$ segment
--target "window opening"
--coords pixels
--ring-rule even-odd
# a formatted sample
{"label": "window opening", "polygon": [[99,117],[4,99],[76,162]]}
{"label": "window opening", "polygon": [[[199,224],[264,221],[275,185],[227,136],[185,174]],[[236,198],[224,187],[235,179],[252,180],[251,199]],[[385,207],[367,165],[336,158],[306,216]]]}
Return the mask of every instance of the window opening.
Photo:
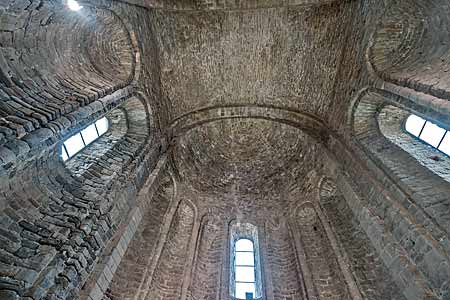
{"label": "window opening", "polygon": [[61,156],[63,161],[66,161],[71,158],[86,147],[108,131],[109,127],[109,122],[107,118],[103,117],[79,132],[73,135],[64,141],[61,147]]}
{"label": "window opening", "polygon": [[83,7],[84,6],[80,6],[78,2],[75,0],[67,0],[67,6],[68,6],[70,10],[77,11],[81,10]]}
{"label": "window opening", "polygon": [[450,133],[446,130],[433,123],[418,116],[414,115],[410,115],[406,121],[405,126],[405,130],[412,135],[422,141],[436,149],[450,156]]}
{"label": "window opening", "polygon": [[255,273],[255,256],[254,245],[252,241],[248,239],[240,239],[236,241],[235,250],[235,288],[236,298],[243,299],[254,299],[255,292],[256,288]]}

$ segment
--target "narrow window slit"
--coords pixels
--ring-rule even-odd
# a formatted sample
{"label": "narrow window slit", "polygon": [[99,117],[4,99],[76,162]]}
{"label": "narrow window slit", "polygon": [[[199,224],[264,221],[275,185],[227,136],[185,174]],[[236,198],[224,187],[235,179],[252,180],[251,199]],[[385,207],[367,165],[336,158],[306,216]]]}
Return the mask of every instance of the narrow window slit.
{"label": "narrow window slit", "polygon": [[440,151],[447,155],[450,155],[450,136],[447,130],[429,121],[415,115],[410,115],[407,119],[405,123],[405,130],[419,140]]}
{"label": "narrow window slit", "polygon": [[66,139],[62,144],[60,149],[61,157],[64,162],[70,159],[104,134],[108,131],[109,127],[109,122],[107,118],[103,117],[87,127]]}

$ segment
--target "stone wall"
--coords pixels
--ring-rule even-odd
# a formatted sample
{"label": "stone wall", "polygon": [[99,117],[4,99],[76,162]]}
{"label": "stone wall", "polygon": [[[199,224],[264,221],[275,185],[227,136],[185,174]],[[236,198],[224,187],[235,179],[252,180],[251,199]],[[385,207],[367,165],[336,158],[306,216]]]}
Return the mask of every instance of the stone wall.
{"label": "stone wall", "polygon": [[[221,0],[190,0],[186,1],[166,0],[119,0],[122,2],[153,9],[183,11],[199,11],[232,10],[246,10],[266,8],[291,7],[300,6],[308,7],[311,6],[319,6],[341,1],[343,0],[289,0],[291,1],[284,0],[278,1],[274,0],[270,0],[262,2],[257,0],[219,1]],[[92,3],[93,0],[85,0],[82,2]]]}
{"label": "stone wall", "polygon": [[[419,205],[412,201],[415,194],[410,194],[399,185],[370,160],[360,160],[365,154],[359,152],[350,154],[347,149],[334,140],[333,151],[344,163],[343,172],[338,175],[340,187],[359,224],[364,230],[392,275],[394,281],[407,299],[445,299],[447,291],[447,266],[445,234],[437,223],[427,220],[428,216],[421,210]],[[429,185],[425,186],[419,184],[414,187],[421,187],[425,192]]]}
{"label": "stone wall", "polygon": [[[274,299],[280,300],[283,299],[289,299],[296,300],[305,299],[303,289],[302,276],[299,272],[299,267],[296,257],[295,250],[292,238],[290,235],[286,222],[275,220],[275,224],[270,224],[270,222],[266,228],[267,260],[266,272],[271,272],[271,281],[266,283],[272,285]],[[276,224],[277,221],[281,223]]]}
{"label": "stone wall", "polygon": [[358,220],[353,217],[353,213],[348,205],[342,195],[331,194],[321,198],[320,203],[331,224],[343,250],[347,253],[349,266],[364,300],[365,299],[387,299],[396,300],[405,299],[396,285],[391,275],[376,250],[372,245],[365,232],[360,228]]}
{"label": "stone wall", "polygon": [[[8,296],[13,300],[15,294],[36,299],[47,297],[75,297],[78,289],[85,281],[99,259],[124,217],[136,203],[137,193],[154,166],[157,155],[157,149],[147,153],[141,152],[149,136],[143,135],[141,141],[128,137],[129,130],[124,137],[101,156],[95,156],[95,162],[84,168],[73,170],[76,161],[71,161],[67,167],[62,163],[57,150],[47,150],[47,156],[28,164],[26,169],[16,171],[10,180],[3,180],[1,203],[3,204],[1,221],[4,241],[1,254],[4,271],[2,281]],[[109,134],[93,143],[89,150],[91,151],[109,141]],[[89,151],[85,151],[82,157],[89,157]],[[139,172],[135,161],[140,161]],[[20,180],[20,185],[15,184],[16,180]],[[80,157],[76,157],[79,163]]]}
{"label": "stone wall", "polygon": [[217,299],[220,294],[222,284],[220,281],[224,260],[223,253],[226,248],[226,230],[225,222],[219,218],[213,216],[205,217],[199,234],[198,243],[195,256],[195,261],[192,269],[190,282],[187,299],[191,300],[210,299]]}
{"label": "stone wall", "polygon": [[164,218],[174,197],[174,187],[170,177],[166,175],[162,180],[147,209],[142,218],[142,222],[136,232],[123,258],[105,295],[104,299],[113,300],[125,300],[138,298],[139,299],[144,299],[148,287],[147,286],[150,280],[151,270],[152,263],[157,255],[157,248],[159,241],[162,237],[162,228],[165,218]]}
{"label": "stone wall", "polygon": [[426,168],[445,180],[450,181],[449,167],[450,159],[448,156],[414,137],[406,132],[404,125],[407,118],[412,114],[395,106],[388,105],[381,110],[378,116],[378,123],[382,134],[394,144],[410,154],[413,158]]}
{"label": "stone wall", "polygon": [[1,106],[3,120],[1,124],[3,129],[0,141],[4,144],[8,140],[22,137],[41,128],[49,127],[49,123],[93,102],[104,96],[128,85],[134,75],[134,58],[128,33],[119,19],[109,11],[99,10],[88,10],[81,16],[54,2],[33,1],[29,3],[10,0],[2,7],[2,21],[0,25],[0,61],[1,95],[3,100]]}
{"label": "stone wall", "polygon": [[163,248],[151,281],[150,287],[145,299],[171,299],[175,300],[180,299],[186,270],[185,265],[189,260],[188,253],[195,217],[195,213],[192,207],[183,200],[178,207],[175,215],[171,223],[171,227]]}
{"label": "stone wall", "polygon": [[447,70],[449,62],[448,57],[449,50],[448,33],[450,29],[448,17],[448,6],[446,1],[435,0],[426,2],[413,0],[405,1],[392,1],[387,12],[381,21],[381,25],[374,36],[373,46],[370,50],[370,61],[378,75],[386,81],[440,98],[449,99],[449,91]]}
{"label": "stone wall", "polygon": [[[325,231],[324,227],[314,207],[307,204],[298,209],[293,221],[295,233],[299,235],[303,252],[305,253],[305,261],[308,266],[309,274],[307,274],[311,279],[315,289],[317,299],[349,299],[350,297],[341,271],[336,259],[336,254],[334,253]],[[310,297],[314,297],[312,294]]]}
{"label": "stone wall", "polygon": [[[254,224],[258,234],[261,300],[338,299],[449,299],[450,254],[448,158],[435,155],[399,130],[406,114],[415,113],[443,125],[450,124],[447,81],[448,57],[448,5],[443,0],[392,0],[196,1],[84,0],[82,12],[71,12],[62,1],[0,0],[0,299],[80,299],[84,300],[147,299],[232,299],[231,228],[232,222]],[[58,151],[64,140],[105,115],[112,120],[111,130],[64,165]],[[324,187],[323,176],[330,178]]]}

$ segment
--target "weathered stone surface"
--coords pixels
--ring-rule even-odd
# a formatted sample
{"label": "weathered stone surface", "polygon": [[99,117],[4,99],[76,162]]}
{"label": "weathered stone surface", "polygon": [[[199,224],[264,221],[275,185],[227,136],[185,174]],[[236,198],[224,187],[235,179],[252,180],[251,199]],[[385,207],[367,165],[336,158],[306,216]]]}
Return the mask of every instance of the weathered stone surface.
{"label": "weathered stone surface", "polygon": [[[257,282],[263,300],[369,299],[374,300],[434,299],[447,300],[450,295],[449,159],[404,134],[401,124],[410,113],[416,113],[450,129],[449,81],[449,7],[445,0],[388,0],[384,1],[298,0],[281,1],[155,0],[84,0],[80,12],[70,11],[64,1],[0,0],[0,299],[75,299],[92,300],[171,299],[175,300],[234,299],[232,239],[243,232],[230,235],[232,224],[251,223],[256,229],[261,278]],[[66,162],[60,158],[62,143],[104,115],[109,119],[109,131]]]}

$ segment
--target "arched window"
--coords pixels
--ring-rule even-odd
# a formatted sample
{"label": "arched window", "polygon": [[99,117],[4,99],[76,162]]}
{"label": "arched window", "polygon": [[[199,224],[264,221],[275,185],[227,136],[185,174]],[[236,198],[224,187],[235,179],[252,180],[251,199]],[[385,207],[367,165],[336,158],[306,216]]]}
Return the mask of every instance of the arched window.
{"label": "arched window", "polygon": [[405,123],[405,129],[406,131],[420,140],[448,155],[450,155],[450,133],[446,130],[437,125],[418,116],[414,115],[410,115],[407,119]]}
{"label": "arched window", "polygon": [[261,299],[264,297],[263,292],[263,282],[261,260],[259,249],[258,229],[255,225],[248,223],[243,223],[233,222],[230,226],[230,259],[229,290],[231,299]]}
{"label": "arched window", "polygon": [[109,122],[107,118],[103,117],[79,132],[73,135],[64,141],[61,147],[61,156],[64,162],[66,161],[82,150],[97,139],[108,131],[109,127]]}
{"label": "arched window", "polygon": [[239,239],[235,245],[235,294],[236,298],[241,299],[254,299],[256,292],[256,280],[255,257],[255,252],[254,245],[252,241],[248,239]]}

